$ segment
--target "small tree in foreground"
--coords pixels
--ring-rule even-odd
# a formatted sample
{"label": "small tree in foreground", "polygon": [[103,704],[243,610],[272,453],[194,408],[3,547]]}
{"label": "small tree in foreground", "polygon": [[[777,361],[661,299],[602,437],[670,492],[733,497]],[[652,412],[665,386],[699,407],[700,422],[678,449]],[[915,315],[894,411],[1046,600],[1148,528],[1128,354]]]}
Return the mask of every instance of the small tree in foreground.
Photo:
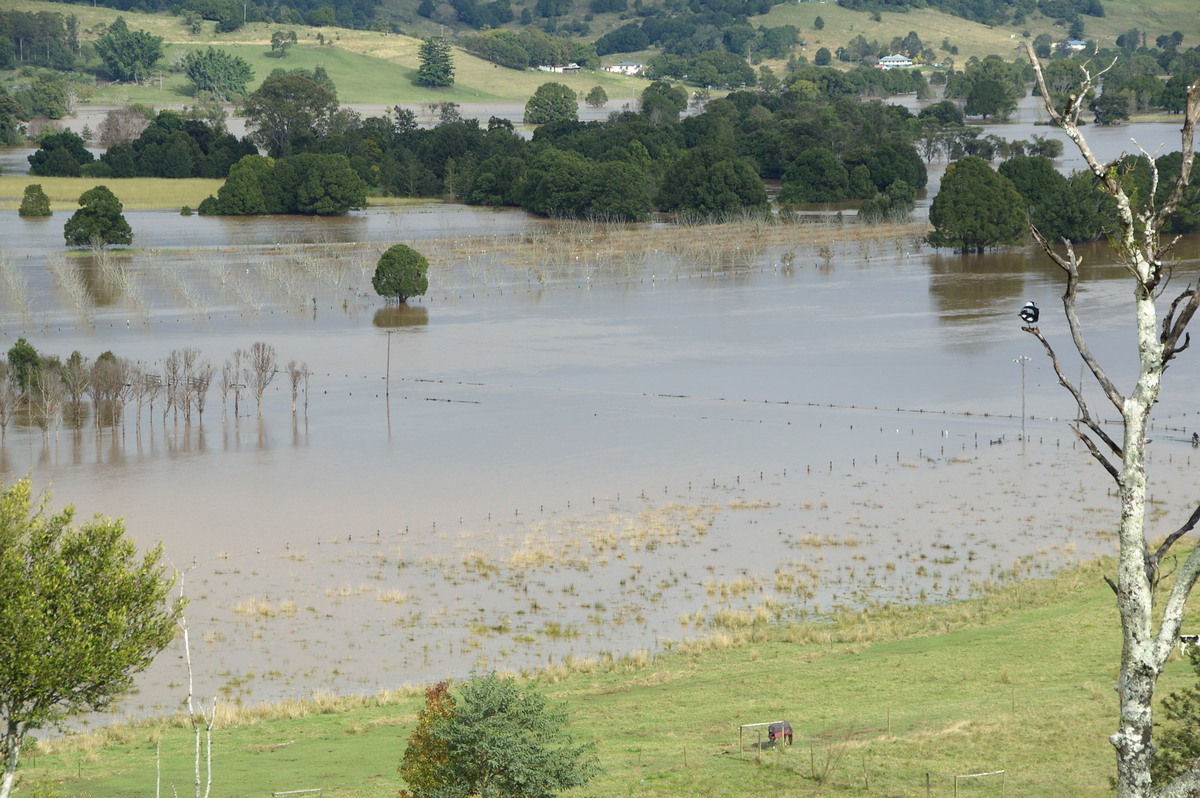
{"label": "small tree in foreground", "polygon": [[410,297],[424,295],[428,288],[428,262],[425,257],[408,246],[400,244],[392,246],[379,259],[372,281],[372,285],[378,295],[404,303]]}
{"label": "small tree in foreground", "polygon": [[40,184],[30,184],[25,187],[23,197],[18,212],[20,217],[42,217],[51,215],[50,201]]}
{"label": "small tree in foreground", "polygon": [[[1200,292],[1194,284],[1184,285],[1168,300],[1165,293],[1174,275],[1173,238],[1164,242],[1159,235],[1180,206],[1192,172],[1194,132],[1200,116],[1200,79],[1190,83],[1182,130],[1180,171],[1161,185],[1155,160],[1147,158],[1153,174],[1149,193],[1129,192],[1116,165],[1099,162],[1078,127],[1083,103],[1069,100],[1064,109],[1056,108],[1031,43],[1025,44],[1049,118],[1075,143],[1102,190],[1114,199],[1115,227],[1109,235],[1114,253],[1129,275],[1139,369],[1131,389],[1124,393],[1090,351],[1076,308],[1081,279],[1079,257],[1069,242],[1051,242],[1035,229],[1033,233],[1048,256],[1062,269],[1066,282],[1062,302],[1074,345],[1103,395],[1121,416],[1122,436],[1112,435],[1105,420],[1091,413],[1082,388],[1069,380],[1048,340],[1037,327],[1024,328],[1044,345],[1060,383],[1074,396],[1078,415],[1070,428],[1116,483],[1119,502],[1117,581],[1108,581],[1115,592],[1123,642],[1118,680],[1119,727],[1109,738],[1116,751],[1118,797],[1127,798],[1191,796],[1200,793],[1200,761],[1194,759],[1168,783],[1154,786],[1151,767],[1154,754],[1152,705],[1157,681],[1178,638],[1187,600],[1200,574],[1200,546],[1193,548],[1183,561],[1166,568],[1162,562],[1176,542],[1200,523],[1200,506],[1156,548],[1148,544],[1146,448],[1147,429],[1167,365],[1191,344],[1186,329],[1200,306]],[[1087,97],[1110,66],[1093,75],[1086,65],[1075,97]]]}
{"label": "small tree in foreground", "polygon": [[566,710],[550,706],[544,696],[510,678],[501,678],[493,674],[473,678],[461,685],[457,702],[441,684],[427,691],[427,703],[405,753],[400,772],[410,787],[405,798],[467,798],[472,795],[492,798],[550,798],[563,790],[585,785],[598,770],[591,744],[576,745],[569,733]]}
{"label": "small tree in foreground", "polygon": [[87,712],[102,711],[130,688],[133,680],[173,638],[180,605],[167,602],[172,582],[161,563],[161,547],[139,556],[120,521],[98,518],[74,528],[72,508],[51,515],[46,496],[34,504],[30,480],[24,479],[0,493],[0,732],[0,757],[3,761],[0,798],[7,798],[12,791],[24,741],[31,730],[58,725],[67,718]]}
{"label": "small tree in foreground", "polygon": [[64,238],[68,246],[84,246],[118,244],[128,245],[132,242],[133,233],[123,215],[123,205],[119,200],[106,186],[98,185],[82,194],[78,201],[81,207],[71,217],[64,226]]}

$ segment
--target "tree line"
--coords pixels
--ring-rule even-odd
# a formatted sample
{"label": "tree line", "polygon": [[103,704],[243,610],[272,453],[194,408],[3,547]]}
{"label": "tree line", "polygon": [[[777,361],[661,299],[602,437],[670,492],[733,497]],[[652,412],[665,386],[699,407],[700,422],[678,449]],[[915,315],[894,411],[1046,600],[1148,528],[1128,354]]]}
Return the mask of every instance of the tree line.
{"label": "tree line", "polygon": [[76,350],[64,360],[55,355],[42,355],[24,338],[19,338],[0,362],[0,440],[19,415],[46,432],[63,424],[77,431],[91,415],[96,432],[122,424],[131,406],[139,429],[144,411],[152,424],[157,404],[164,425],[168,418],[190,424],[194,416],[201,423],[214,382],[221,399],[223,414],[231,403],[235,418],[239,415],[243,391],[254,398],[261,419],[264,392],[281,372],[290,382],[293,415],[302,396],[306,407],[310,374],[306,364],[291,360],[280,370],[276,349],[266,342],[256,342],[246,349],[237,349],[218,367],[194,347],[172,350],[157,369],[106,351],[91,361]]}

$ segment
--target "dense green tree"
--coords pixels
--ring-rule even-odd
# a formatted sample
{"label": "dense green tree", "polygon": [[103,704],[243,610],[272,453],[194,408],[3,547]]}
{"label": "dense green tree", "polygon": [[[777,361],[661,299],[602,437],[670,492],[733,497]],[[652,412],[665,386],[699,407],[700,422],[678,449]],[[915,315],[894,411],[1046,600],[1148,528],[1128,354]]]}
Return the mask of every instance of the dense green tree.
{"label": "dense green tree", "polygon": [[272,52],[278,51],[280,58],[284,58],[288,49],[296,44],[298,40],[297,35],[295,30],[281,30],[274,30],[271,37],[271,48]]}
{"label": "dense green tree", "polygon": [[351,166],[348,158],[342,154],[329,155],[306,153],[277,160],[274,168],[263,177],[264,195],[267,199],[269,212],[308,215],[338,215],[366,206],[366,184]]}
{"label": "dense green tree", "polygon": [[245,60],[226,51],[209,47],[205,50],[189,51],[184,57],[182,63],[184,73],[196,94],[207,91],[216,101],[226,101],[245,94],[249,83],[253,78],[253,70]]}
{"label": "dense green tree", "polygon": [[92,163],[94,158],[81,137],[72,130],[64,130],[60,132],[43,135],[39,140],[39,149],[27,157],[30,165],[30,174],[42,176],[80,176],[80,165]]}
{"label": "dense green tree", "polygon": [[448,742],[438,737],[438,731],[451,722],[456,702],[449,690],[449,684],[444,681],[425,689],[426,705],[418,712],[417,725],[407,743],[398,771],[410,789],[401,791],[400,798],[417,798],[434,795],[440,784],[440,774],[449,765],[450,751]]}
{"label": "dense green tree", "polygon": [[832,57],[830,50],[826,47],[819,47],[815,54],[813,63],[818,66],[827,66],[831,63]]}
{"label": "dense green tree", "polygon": [[596,108],[602,108],[608,102],[609,98],[603,86],[597,85],[588,91],[585,97],[585,101],[589,107]]}
{"label": "dense green tree", "polygon": [[333,94],[309,78],[294,74],[272,74],[247,98],[245,109],[248,124],[253,129],[252,138],[274,157],[291,154],[298,142],[314,138],[337,108],[337,100]]}
{"label": "dense green tree", "polygon": [[71,507],[53,514],[45,497],[35,503],[28,478],[0,493],[0,729],[0,754],[4,761],[0,795],[7,798],[13,786],[23,744],[31,731],[56,725],[73,716],[103,710],[132,687],[132,681],[174,637],[180,606],[169,599],[172,582],[164,566],[161,545],[141,555],[118,520],[97,518],[75,528]]}
{"label": "dense green tree", "polygon": [[7,352],[7,360],[10,371],[14,378],[19,389],[23,393],[29,391],[42,365],[42,360],[36,349],[23,337],[19,337],[17,341]]}
{"label": "dense green tree", "polygon": [[[1168,784],[1194,766],[1194,762],[1200,757],[1200,734],[1196,734],[1200,726],[1200,683],[1194,683],[1171,693],[1162,701],[1162,715],[1157,715],[1154,723],[1156,744],[1151,767],[1152,783],[1157,784]],[[1192,645],[1188,649],[1188,658],[1193,671],[1200,677],[1200,646]]]}
{"label": "dense green tree", "polygon": [[849,198],[849,172],[829,149],[822,147],[814,147],[802,153],[793,163],[784,175],[778,198],[780,205],[821,202],[838,202]]}
{"label": "dense green tree", "polygon": [[968,156],[949,165],[941,181],[940,189],[930,208],[930,221],[935,229],[928,236],[929,243],[936,247],[955,248],[964,254],[970,252],[982,253],[986,248],[1004,244],[1015,244],[1024,239],[1027,232],[1023,200],[1011,181],[992,170],[988,163],[979,157]]}
{"label": "dense green tree", "polygon": [[428,261],[424,256],[406,245],[399,244],[391,247],[382,255],[377,264],[372,280],[372,285],[378,295],[402,303],[411,297],[424,295],[428,288]]}
{"label": "dense green tree", "polygon": [[548,82],[541,84],[527,102],[525,107],[523,121],[527,124],[539,125],[555,122],[578,120],[577,96],[571,88],[559,82]]}
{"label": "dense green tree", "polygon": [[423,40],[418,49],[419,66],[414,79],[415,85],[433,88],[448,87],[454,85],[454,66],[449,41],[443,36],[434,36]]}
{"label": "dense green tree", "polygon": [[765,188],[750,159],[740,158],[730,149],[701,145],[686,152],[666,171],[655,203],[661,210],[681,212],[693,216],[719,218],[733,214],[763,212],[769,207]]}
{"label": "dense green tree", "polygon": [[1062,175],[1046,156],[1018,156],[1009,159],[1000,165],[998,172],[1011,181],[1023,199],[1030,224],[1050,241],[1057,243],[1064,239],[1075,242],[1092,240],[1102,232],[1102,218],[1099,212],[1102,197],[1095,191],[1089,174],[1080,175],[1083,179],[1073,181]]}
{"label": "dense green tree", "polygon": [[472,678],[460,686],[458,700],[453,703],[437,696],[427,699],[423,736],[409,741],[421,755],[410,757],[407,752],[400,773],[416,777],[409,784],[411,798],[466,798],[477,795],[492,798],[550,798],[560,792],[585,785],[599,770],[590,744],[576,744],[570,733],[566,709],[550,705],[543,695],[528,686],[491,674]]}
{"label": "dense green tree", "polygon": [[107,73],[114,81],[129,81],[140,82],[146,79],[163,54],[162,45],[163,39],[143,30],[131,31],[122,16],[118,17],[94,43],[95,52],[103,62]]}
{"label": "dense green tree", "polygon": [[992,117],[998,119],[1005,119],[1016,109],[1016,100],[1003,84],[998,81],[990,79],[976,81],[969,91],[964,108],[964,114],[971,116]]}
{"label": "dense green tree", "polygon": [[95,244],[106,245],[112,244],[125,245],[132,243],[133,232],[122,214],[123,205],[106,186],[98,185],[84,192],[79,199],[80,208],[70,218],[64,226],[64,237],[68,246],[87,246]]}
{"label": "dense green tree", "polygon": [[274,166],[274,159],[257,155],[249,155],[244,157],[230,169],[228,177],[218,191],[215,203],[207,204],[202,203],[201,214],[228,215],[249,215],[266,214],[268,210],[261,183],[262,176],[270,171]]}
{"label": "dense green tree", "polygon": [[1089,109],[1094,113],[1096,125],[1115,125],[1129,120],[1129,98],[1122,93],[1106,91],[1089,104]]}
{"label": "dense green tree", "polygon": [[640,107],[641,112],[645,117],[656,123],[677,121],[681,113],[687,108],[688,95],[686,90],[662,81],[654,81],[642,91]]}
{"label": "dense green tree", "polygon": [[824,29],[825,23],[822,16],[819,15],[815,17],[813,25],[814,29],[819,31]]}
{"label": "dense green tree", "polygon": [[19,215],[23,217],[42,217],[51,215],[50,201],[40,184],[30,184],[25,187],[21,204],[19,208]]}

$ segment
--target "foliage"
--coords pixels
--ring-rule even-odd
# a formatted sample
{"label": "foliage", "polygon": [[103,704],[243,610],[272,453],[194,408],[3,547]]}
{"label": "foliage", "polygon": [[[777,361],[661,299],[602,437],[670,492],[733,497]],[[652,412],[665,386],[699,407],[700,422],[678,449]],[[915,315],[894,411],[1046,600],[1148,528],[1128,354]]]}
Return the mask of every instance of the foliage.
{"label": "foliage", "polygon": [[123,17],[118,17],[103,35],[98,38],[94,45],[96,53],[104,63],[107,74],[115,81],[127,81],[140,82],[146,79],[163,54],[162,39],[143,30],[131,31]]}
{"label": "foliage", "polygon": [[239,140],[225,130],[219,121],[213,123],[188,118],[176,111],[165,110],[158,113],[131,143],[112,145],[100,159],[113,177],[129,177],[138,176],[176,178],[197,177],[218,178],[227,175],[230,167],[243,156],[258,151],[248,139]]}
{"label": "foliage", "polygon": [[573,62],[585,67],[599,67],[599,58],[596,51],[591,45],[548,34],[534,29],[524,29],[519,31],[505,30],[491,30],[465,36],[460,40],[463,49],[488,61],[514,69],[523,69],[540,66],[564,65]]}
{"label": "foliage", "polygon": [[289,30],[276,30],[272,32],[271,39],[271,48],[272,52],[278,51],[280,59],[285,57],[288,49],[296,44],[298,40],[297,35],[295,30],[287,29]]}
{"label": "foliage", "polygon": [[999,120],[1005,119],[1016,109],[1016,99],[1011,95],[1003,84],[998,81],[989,79],[984,79],[976,82],[972,85],[967,97],[964,107],[964,114],[971,116],[992,117]]}
{"label": "foliage", "polygon": [[578,120],[577,96],[572,88],[554,81],[541,84],[525,105],[523,121],[527,124],[541,125],[553,122]]}
{"label": "foliage", "polygon": [[601,108],[607,103],[609,99],[608,95],[603,86],[597,85],[589,90],[584,98],[589,107],[594,108]]}
{"label": "foliage", "polygon": [[454,85],[454,69],[449,40],[441,36],[434,36],[423,40],[418,49],[419,66],[414,81],[416,85],[432,88],[448,87]]}
{"label": "foliage", "polygon": [[596,162],[579,153],[547,148],[532,161],[522,188],[522,206],[534,214],[563,218],[587,218],[614,221],[644,221],[653,207],[639,170],[627,161]]}
{"label": "foliage", "polygon": [[14,345],[7,351],[7,362],[11,373],[14,377],[18,387],[22,393],[28,391],[41,368],[42,361],[40,356],[36,350],[24,337],[20,337]]}
{"label": "foliage", "polygon": [[1100,213],[1102,195],[1097,193],[1090,174],[1082,173],[1070,180],[1057,171],[1050,159],[1044,156],[1018,156],[1009,159],[1000,165],[998,172],[1011,181],[1023,200],[1030,223],[1050,241],[1058,242],[1065,239],[1075,242],[1093,240],[1101,234],[1103,218]]}
{"label": "foliage", "polygon": [[1095,123],[1101,125],[1113,125],[1128,121],[1129,117],[1129,101],[1127,97],[1117,92],[1105,91],[1102,95],[1091,102],[1088,107],[1095,115]]}
{"label": "foliage", "polygon": [[411,790],[401,790],[401,798],[415,798],[426,795],[432,795],[439,785],[439,775],[449,764],[450,749],[446,741],[438,739],[437,731],[451,722],[456,702],[450,693],[448,682],[442,681],[426,689],[424,706],[417,716],[417,725],[409,739],[398,771]]}
{"label": "foliage", "polygon": [[74,69],[79,48],[80,21],[74,15],[66,16],[59,12],[10,10],[0,9],[0,69],[8,70],[33,66],[64,70]]}
{"label": "foliage", "polygon": [[337,98],[328,90],[307,77],[295,74],[276,74],[272,73],[247,99],[245,109],[248,125],[253,128],[252,138],[273,156],[288,155],[304,140],[315,138],[329,117],[337,108]]}
{"label": "foliage", "polygon": [[849,195],[849,172],[829,149],[822,147],[814,147],[802,153],[784,175],[778,199],[780,204],[786,206],[800,203],[835,202],[847,199]]}
{"label": "foliage", "polygon": [[687,91],[680,87],[674,86],[657,79],[644,89],[641,96],[640,109],[642,114],[653,122],[659,123],[676,121],[681,113],[686,109],[688,98]]}
{"label": "foliage", "polygon": [[205,50],[190,51],[184,56],[182,64],[184,73],[197,95],[207,91],[217,101],[227,101],[245,94],[249,83],[253,78],[253,70],[245,60],[226,51],[209,47]]}
{"label": "foliage", "polygon": [[345,156],[303,153],[292,157],[275,159],[254,155],[245,156],[230,170],[228,179],[220,188],[216,197],[210,197],[200,204],[199,212],[203,215],[248,215],[265,213],[303,215],[339,215],[366,205],[366,185]]}
{"label": "foliage", "polygon": [[123,205],[106,186],[98,185],[82,194],[79,199],[80,209],[73,214],[64,226],[64,236],[67,246],[88,246],[96,244],[105,245],[112,244],[127,245],[132,242],[133,233],[122,213]]}
{"label": "foliage", "polygon": [[42,176],[58,176],[75,177],[80,176],[80,165],[93,163],[94,157],[79,135],[70,129],[45,135],[39,140],[39,149],[27,157],[30,164],[30,174]]}
{"label": "foliage", "polygon": [[425,295],[428,288],[428,261],[424,256],[406,245],[398,244],[389,248],[379,259],[372,280],[372,285],[378,295],[404,303],[410,297]]}
{"label": "foliage", "polygon": [[930,208],[930,221],[934,228],[927,238],[934,247],[953,247],[964,253],[972,252],[981,253],[987,248],[1003,244],[1016,244],[1026,235],[1024,204],[1012,182],[996,172],[981,158],[969,155],[949,165],[941,181],[940,189]]}
{"label": "foliage", "polygon": [[714,147],[701,146],[690,150],[679,159],[667,173],[656,200],[661,210],[680,211],[693,216],[718,218],[741,212],[764,212],[768,206],[765,188],[749,159],[737,157],[732,151]]}
{"label": "foliage", "polygon": [[98,518],[73,528],[73,509],[49,513],[47,496],[35,504],[28,478],[0,493],[0,655],[0,713],[5,725],[0,750],[6,765],[0,795],[8,795],[27,734],[88,711],[103,711],[132,685],[132,676],[146,668],[156,654],[172,640],[180,607],[167,602],[172,582],[163,568],[161,546],[139,557],[120,521]]}
{"label": "foliage", "polygon": [[18,214],[23,217],[39,217],[50,216],[52,212],[49,199],[40,184],[30,184],[25,188]]}
{"label": "foliage", "polygon": [[569,732],[566,709],[551,706],[540,693],[515,681],[491,675],[473,677],[460,687],[458,702],[450,703],[436,693],[427,699],[422,737],[414,739],[419,752],[411,758],[406,750],[402,773],[412,772],[418,783],[409,783],[411,798],[467,798],[478,794],[495,798],[549,798],[564,790],[585,785],[599,770],[590,744],[575,744]]}

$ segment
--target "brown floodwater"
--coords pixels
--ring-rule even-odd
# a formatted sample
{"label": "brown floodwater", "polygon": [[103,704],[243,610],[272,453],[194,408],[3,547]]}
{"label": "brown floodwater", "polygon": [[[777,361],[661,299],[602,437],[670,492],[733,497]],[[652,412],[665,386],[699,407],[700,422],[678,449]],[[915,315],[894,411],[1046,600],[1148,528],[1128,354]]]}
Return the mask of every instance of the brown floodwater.
{"label": "brown floodwater", "polygon": [[[286,373],[271,383],[260,414],[244,391],[237,412],[213,387],[202,423],[130,407],[116,430],[11,423],[0,447],[0,473],[6,481],[26,475],[83,514],[116,514],[145,546],[158,542],[185,577],[198,693],[251,702],[308,695],[314,690],[365,692],[492,668],[515,670],[663,647],[676,640],[879,601],[942,601],[973,595],[987,582],[1046,572],[1107,549],[1115,514],[1107,477],[1074,442],[1065,422],[1072,409],[1036,341],[1021,331],[1017,311],[1030,298],[1043,307],[1042,328],[1059,349],[1069,374],[1080,372],[1056,304],[1062,280],[1032,249],[968,257],[929,251],[912,235],[858,242],[851,228],[830,227],[830,250],[753,234],[723,245],[682,245],[662,226],[645,249],[622,248],[600,229],[432,203],[410,209],[369,211],[331,220],[185,218],[166,212],[127,213],[139,248],[100,261],[60,247],[62,214],[40,222],[0,213],[5,264],[0,271],[0,347],[25,337],[43,354],[97,356],[108,349],[157,371],[170,351],[194,346],[219,369],[232,352],[262,340],[312,373],[294,414]],[[1150,453],[1154,491],[1170,527],[1196,498],[1192,465],[1200,371],[1187,351],[1169,369]],[[1127,284],[1102,247],[1091,247],[1081,307],[1093,348],[1123,386],[1134,371]],[[369,289],[370,272],[384,247],[411,242],[433,259],[430,294],[404,308],[385,307]],[[180,651],[172,647],[143,678],[122,711],[138,714],[176,706],[184,673]],[[1182,243],[1176,286],[1196,278],[1200,241]],[[1093,409],[1115,417],[1090,387]]]}

